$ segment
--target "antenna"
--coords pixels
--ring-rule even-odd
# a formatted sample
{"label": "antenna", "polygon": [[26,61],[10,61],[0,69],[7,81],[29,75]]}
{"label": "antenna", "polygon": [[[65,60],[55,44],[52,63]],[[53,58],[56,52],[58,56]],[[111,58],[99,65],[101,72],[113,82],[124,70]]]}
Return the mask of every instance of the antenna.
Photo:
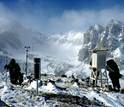
{"label": "antenna", "polygon": [[25,71],[27,76],[27,69],[28,57],[28,50],[30,47],[29,46],[25,46],[26,50],[26,66]]}

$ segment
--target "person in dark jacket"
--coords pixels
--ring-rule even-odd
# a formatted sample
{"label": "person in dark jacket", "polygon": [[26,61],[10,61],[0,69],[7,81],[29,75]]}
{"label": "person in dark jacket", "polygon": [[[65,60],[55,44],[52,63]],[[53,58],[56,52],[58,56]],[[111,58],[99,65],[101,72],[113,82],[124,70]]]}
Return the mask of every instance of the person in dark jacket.
{"label": "person in dark jacket", "polygon": [[120,74],[119,69],[116,63],[113,59],[111,59],[107,61],[107,69],[109,72],[109,76],[112,82],[114,89],[115,91],[117,86],[118,90],[119,92],[120,90],[120,86],[119,79],[121,78],[122,74]]}
{"label": "person in dark jacket", "polygon": [[9,64],[4,66],[4,69],[9,69],[10,79],[11,83],[17,85],[18,83],[20,86],[23,81],[23,76],[21,72],[19,71],[21,70],[19,66],[16,62],[15,59],[11,59]]}

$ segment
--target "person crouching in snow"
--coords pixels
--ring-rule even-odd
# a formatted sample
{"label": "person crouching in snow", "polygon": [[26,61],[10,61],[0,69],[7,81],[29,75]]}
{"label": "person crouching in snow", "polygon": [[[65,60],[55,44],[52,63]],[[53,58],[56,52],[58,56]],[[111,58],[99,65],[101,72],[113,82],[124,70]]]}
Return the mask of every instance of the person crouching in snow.
{"label": "person crouching in snow", "polygon": [[111,59],[107,61],[107,69],[109,72],[109,76],[111,80],[115,91],[116,91],[116,86],[118,90],[119,93],[120,89],[120,85],[119,80],[122,76],[122,74],[120,74],[119,69],[116,63],[113,59]]}
{"label": "person crouching in snow", "polygon": [[4,67],[4,69],[5,69],[9,70],[10,78],[11,83],[15,85],[19,84],[20,86],[23,81],[23,76],[21,72],[19,71],[21,70],[19,66],[16,62],[15,59],[11,59],[9,64],[7,66],[7,63]]}

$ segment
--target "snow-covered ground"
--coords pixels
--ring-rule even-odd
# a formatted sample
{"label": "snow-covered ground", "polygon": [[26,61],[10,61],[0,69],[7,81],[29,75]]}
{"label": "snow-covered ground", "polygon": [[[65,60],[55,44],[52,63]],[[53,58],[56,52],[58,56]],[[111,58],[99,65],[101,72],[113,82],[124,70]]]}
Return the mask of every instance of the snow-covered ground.
{"label": "snow-covered ground", "polygon": [[[90,72],[89,65],[79,61],[77,56],[79,48],[78,47],[77,51],[75,46],[72,51],[71,48],[72,44],[70,47],[65,45],[66,44],[57,45],[53,44],[54,49],[55,47],[59,50],[54,54],[50,53],[47,57],[46,53],[45,56],[42,52],[34,51],[33,54],[29,48],[28,70],[28,73],[33,73],[33,58],[36,57],[41,58],[41,73],[51,74],[51,76],[47,77],[42,77],[41,80],[45,82],[41,85],[40,80],[39,82],[39,86],[38,90],[39,92],[39,96],[36,95],[36,81],[31,82],[31,83],[24,87],[20,88],[20,86],[14,86],[17,88],[11,87],[13,86],[9,81],[9,74],[7,74],[8,76],[8,81],[6,85],[5,78],[5,71],[3,76],[2,71],[0,74],[0,92],[0,99],[12,107],[41,107],[46,107],[67,106],[67,107],[71,105],[71,106],[75,107],[76,105],[77,107],[84,106],[106,106],[119,107],[123,107],[124,105],[124,97],[123,93],[111,92],[110,90],[109,92],[105,91],[107,89],[101,89],[99,92],[97,88],[87,87],[83,87],[78,85],[77,82],[71,83],[72,79],[71,78],[61,78],[60,76],[63,74],[68,75],[66,76],[70,77],[73,73],[75,77],[80,78],[80,79],[81,83],[86,85],[86,81],[85,84],[81,79],[83,79],[89,76],[90,76]],[[76,102],[71,102],[67,100],[67,102],[63,101],[58,98],[48,98],[47,95],[51,95],[52,97],[51,93],[59,96],[64,95],[78,96],[81,100],[82,98],[83,100],[84,96],[91,102],[95,102],[91,104],[86,104],[82,99],[80,104]],[[13,50],[11,49],[9,57],[11,58],[14,57],[21,67],[21,72],[26,72],[24,71],[25,65],[25,53],[24,49],[17,50]],[[124,87],[123,81],[124,83],[123,76],[121,80],[120,78],[120,84],[123,89]],[[68,58],[69,52],[72,52],[72,54],[75,50],[75,53],[70,55],[73,55],[69,57]],[[50,80],[54,80],[56,84],[54,84],[48,81]],[[117,57],[121,57],[119,53]],[[109,79],[109,83],[111,86],[111,82]],[[48,83],[45,85],[46,80]],[[59,76],[57,78],[55,74]],[[3,103],[1,102],[0,102],[1,105]],[[53,51],[48,50],[51,52]],[[123,71],[120,72],[123,73]],[[24,52],[21,51],[23,50]],[[8,61],[9,63],[9,58]]]}
{"label": "snow-covered ground", "polygon": [[[4,102],[12,107],[42,107],[40,106],[45,107],[68,106],[66,107],[71,106],[75,107],[76,106],[78,107],[83,106],[87,107],[88,106],[104,106],[119,107],[123,107],[124,105],[124,94],[122,93],[115,92],[111,91],[104,91],[108,89],[105,88],[101,89],[96,88],[89,87],[86,82],[81,80],[80,78],[78,82],[72,82],[73,78],[71,76],[70,78],[64,77],[56,77],[53,75],[41,76],[42,83],[41,81],[38,81],[38,96],[36,92],[37,82],[34,80],[29,84],[22,87],[18,86],[12,85],[9,80],[9,73],[7,73],[8,77],[7,78],[7,83],[5,82],[6,78],[5,79],[6,75],[1,73],[0,74],[0,99],[2,100],[0,103],[2,106],[2,101],[4,101]],[[75,96],[82,98],[84,98],[84,95],[88,100],[86,101],[95,102],[91,104],[83,101],[85,100],[81,100],[80,104],[76,102],[74,103],[75,102],[68,101],[66,102],[62,100],[63,98],[60,99],[57,97],[54,97],[58,95],[60,96],[63,95],[71,95],[72,97]]]}

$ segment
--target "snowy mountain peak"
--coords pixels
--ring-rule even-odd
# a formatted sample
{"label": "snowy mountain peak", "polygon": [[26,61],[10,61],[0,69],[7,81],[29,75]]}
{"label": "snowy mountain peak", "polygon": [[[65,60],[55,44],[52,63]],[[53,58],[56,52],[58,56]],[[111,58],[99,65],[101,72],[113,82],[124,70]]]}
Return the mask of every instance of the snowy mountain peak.
{"label": "snowy mountain peak", "polygon": [[5,49],[5,48],[10,49],[17,49],[15,50],[22,49],[25,45],[30,46],[32,46],[32,43],[35,43],[35,45],[38,44],[43,44],[47,39],[47,37],[41,33],[34,30],[28,29],[30,30],[26,30],[18,21],[14,20],[0,19],[0,45],[1,43],[0,48],[1,51]]}
{"label": "snowy mountain peak", "polygon": [[0,18],[0,23],[1,25],[0,26],[6,25],[10,23],[10,20],[8,20],[4,18]]}
{"label": "snowy mountain peak", "polygon": [[97,42],[97,40],[100,35],[104,30],[104,28],[103,27],[99,25],[94,25],[96,26],[90,26],[88,30],[87,30],[85,34],[84,32],[84,45],[88,45],[86,46],[90,45],[91,46],[90,49],[91,49],[95,48],[93,44],[96,44]]}
{"label": "snowy mountain peak", "polygon": [[113,36],[117,38],[119,38],[120,35],[124,35],[122,34],[124,30],[124,23],[116,20],[112,20],[107,24],[108,30],[109,28],[109,33]]}
{"label": "snowy mountain peak", "polygon": [[108,24],[108,26],[113,25],[119,25],[123,27],[124,26],[124,22],[118,21],[119,20],[114,20],[112,19]]}
{"label": "snowy mountain peak", "polygon": [[92,27],[96,30],[100,30],[105,28],[100,25],[94,25],[94,27]]}
{"label": "snowy mountain peak", "polygon": [[49,39],[54,42],[55,42],[62,44],[66,44],[64,43],[75,45],[82,45],[83,43],[83,32],[81,32],[69,31],[69,32],[63,35],[62,34],[62,33],[55,34],[50,37]]}
{"label": "snowy mountain peak", "polygon": [[[97,49],[108,49],[109,53],[108,51],[108,57],[115,58],[119,61],[119,65],[122,63],[120,62],[124,62],[124,58],[119,57],[120,54],[122,56],[121,52],[123,52],[124,50],[124,29],[123,24],[124,26],[123,22],[122,22],[115,20],[111,20],[107,25],[104,29],[102,26],[97,27],[99,26],[98,25],[92,26],[91,25],[84,35],[84,44],[80,50],[78,56],[79,54],[79,59],[80,61],[84,61],[84,59],[86,63],[90,63],[88,62],[92,59],[90,59],[90,55],[88,51],[90,50]],[[118,47],[120,51],[119,52],[118,57],[114,54],[112,54],[116,51],[114,50],[118,50]],[[120,68],[122,68],[123,65],[122,64]],[[116,52],[117,54],[117,51]]]}
{"label": "snowy mountain peak", "polygon": [[9,31],[18,32],[19,30],[23,30],[24,32],[25,28],[21,25],[22,24],[15,20],[8,20],[3,18],[1,19],[0,20],[0,30],[4,31],[8,31],[9,29]]}

